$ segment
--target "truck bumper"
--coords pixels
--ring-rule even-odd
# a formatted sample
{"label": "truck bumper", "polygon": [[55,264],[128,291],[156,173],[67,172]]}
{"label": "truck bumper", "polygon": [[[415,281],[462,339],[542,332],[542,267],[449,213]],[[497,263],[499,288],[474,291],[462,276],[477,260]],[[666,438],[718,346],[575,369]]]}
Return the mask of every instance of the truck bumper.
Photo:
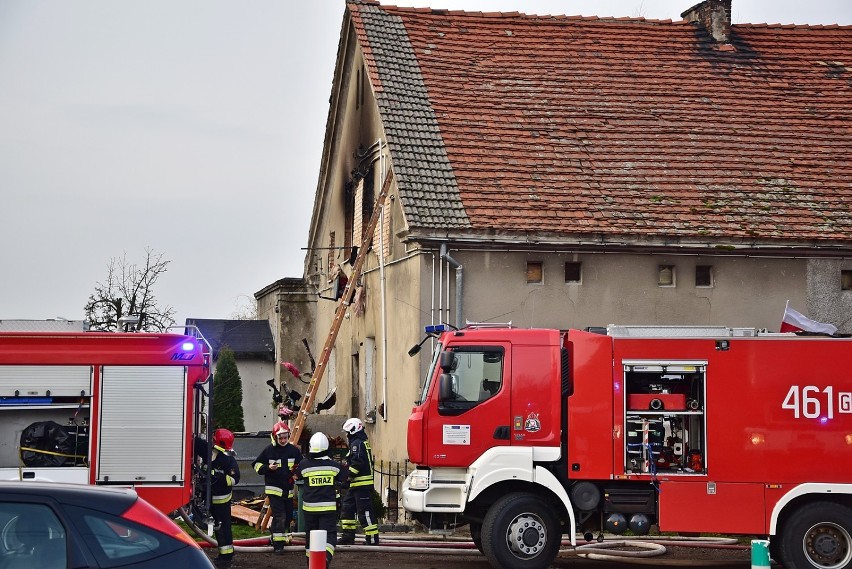
{"label": "truck bumper", "polygon": [[[404,481],[402,491],[402,502],[405,509],[410,512],[429,512],[460,513],[464,511],[468,493],[467,473],[466,469],[442,469],[438,471],[413,471]],[[421,489],[424,472],[428,472],[429,479],[425,489]],[[414,484],[413,479],[419,479]]]}

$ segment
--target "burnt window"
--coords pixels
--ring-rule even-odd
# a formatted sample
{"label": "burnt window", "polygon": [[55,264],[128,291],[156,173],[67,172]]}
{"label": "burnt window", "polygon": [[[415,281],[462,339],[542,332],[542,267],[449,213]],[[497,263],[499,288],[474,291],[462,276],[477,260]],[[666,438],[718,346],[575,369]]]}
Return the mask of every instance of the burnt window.
{"label": "burnt window", "polygon": [[841,270],[841,290],[848,291],[852,291],[852,270]]}
{"label": "burnt window", "polygon": [[710,265],[697,265],[695,268],[695,287],[714,287],[713,272],[713,267]]}
{"label": "burnt window", "polygon": [[565,283],[581,283],[581,262],[565,262]]}

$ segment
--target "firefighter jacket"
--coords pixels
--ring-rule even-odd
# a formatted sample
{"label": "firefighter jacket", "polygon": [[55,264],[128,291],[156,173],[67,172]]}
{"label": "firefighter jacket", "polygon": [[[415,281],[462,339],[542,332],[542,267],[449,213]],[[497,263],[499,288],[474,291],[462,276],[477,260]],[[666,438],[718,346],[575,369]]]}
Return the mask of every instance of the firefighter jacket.
{"label": "firefighter jacket", "polygon": [[348,477],[346,469],[339,463],[326,456],[314,458],[309,456],[301,461],[296,467],[294,473],[295,478],[302,479],[304,483],[301,496],[303,510],[307,513],[319,513],[336,512],[336,507],[337,488],[348,486]]}
{"label": "firefighter jacket", "polygon": [[[281,497],[293,497],[292,470],[303,458],[301,452],[295,445],[288,443],[284,445],[273,443],[263,449],[253,463],[254,470],[259,474],[264,476],[266,494]],[[271,464],[277,464],[277,469],[270,469]]]}
{"label": "firefighter jacket", "polygon": [[[240,481],[240,471],[236,458],[218,446],[213,446],[212,458],[209,470],[211,474],[211,495],[213,504],[221,504],[230,503],[232,496],[232,488]],[[207,451],[207,441],[197,437],[195,441],[195,449],[196,455],[201,457],[202,461],[206,461]]]}
{"label": "firefighter jacket", "polygon": [[373,457],[370,444],[366,434],[363,430],[352,435],[348,435],[349,441],[349,450],[346,458],[349,468],[350,487],[373,486]]}

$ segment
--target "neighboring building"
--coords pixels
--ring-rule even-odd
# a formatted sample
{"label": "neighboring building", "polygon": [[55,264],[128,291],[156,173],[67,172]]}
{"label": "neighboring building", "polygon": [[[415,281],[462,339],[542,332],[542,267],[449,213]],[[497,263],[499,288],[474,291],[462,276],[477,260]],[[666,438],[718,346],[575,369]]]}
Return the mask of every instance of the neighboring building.
{"label": "neighboring building", "polygon": [[[276,386],[280,387],[282,378],[287,387],[303,394],[310,379],[311,365],[308,351],[303,342],[307,341],[312,353],[317,353],[322,347],[314,345],[316,290],[308,286],[303,279],[293,278],[283,278],[263,288],[254,295],[257,303],[257,317],[267,320],[272,331],[276,349],[275,362],[292,362],[303,374],[302,381],[297,381],[286,369],[282,377],[280,364],[275,366]],[[321,393],[325,394],[329,389],[327,381],[322,387]]]}
{"label": "neighboring building", "polygon": [[852,27],[750,24],[731,24],[729,0],[707,0],[685,12],[683,21],[481,13],[387,6],[367,1],[347,2],[331,96],[324,149],[305,262],[305,282],[293,284],[315,322],[316,358],[330,328],[336,304],[322,299],[309,304],[310,288],[331,297],[340,270],[347,274],[383,183],[391,184],[357,292],[331,354],[327,381],[338,389],[337,413],[351,413],[376,423],[367,427],[378,459],[403,460],[406,456],[406,422],[429,360],[429,349],[410,359],[406,351],[423,337],[424,323],[486,321],[559,328],[644,323],[779,328],[786,301],[813,318],[852,331]]}
{"label": "neighboring building", "polygon": [[266,382],[275,376],[275,346],[268,320],[229,320],[188,318],[184,325],[197,327],[202,336],[210,343],[213,356],[213,362],[211,368],[214,372],[221,347],[227,345],[234,353],[242,385],[243,397],[242,403],[246,432],[269,431],[277,418],[277,408],[273,405],[272,391]]}
{"label": "neighboring building", "polygon": [[41,320],[8,320],[0,320],[0,331],[53,332],[60,332],[64,331],[71,332],[87,331],[90,330],[88,321],[76,320],[55,319]]}

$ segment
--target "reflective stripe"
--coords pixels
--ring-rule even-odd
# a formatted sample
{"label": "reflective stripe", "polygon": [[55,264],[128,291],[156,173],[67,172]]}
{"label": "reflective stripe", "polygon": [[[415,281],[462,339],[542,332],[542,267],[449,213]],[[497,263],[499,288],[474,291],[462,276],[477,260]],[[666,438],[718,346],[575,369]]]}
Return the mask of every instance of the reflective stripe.
{"label": "reflective stripe", "polygon": [[332,511],[336,510],[336,502],[314,502],[312,503],[303,503],[303,510],[311,512],[328,511]]}
{"label": "reflective stripe", "polygon": [[212,496],[212,503],[216,504],[220,504],[230,502],[233,494],[229,492],[228,494],[220,495],[216,495]]}
{"label": "reflective stripe", "polygon": [[303,476],[306,477],[310,474],[320,473],[321,474],[330,474],[335,475],[339,473],[341,469],[328,465],[316,465],[318,466],[313,466],[303,469],[302,472]]}
{"label": "reflective stripe", "polygon": [[357,520],[353,519],[342,519],[340,523],[341,523],[341,529],[346,530],[350,529],[352,530],[356,529],[357,525]]}
{"label": "reflective stripe", "polygon": [[373,485],[374,481],[372,476],[368,474],[368,476],[353,478],[350,483],[350,487],[355,487]]}
{"label": "reflective stripe", "polygon": [[275,486],[267,485],[264,490],[267,495],[283,496],[283,489],[279,487]]}
{"label": "reflective stripe", "polygon": [[218,550],[221,556],[222,555],[233,554],[235,550],[234,549],[233,545],[226,545],[224,546],[219,546]]}

